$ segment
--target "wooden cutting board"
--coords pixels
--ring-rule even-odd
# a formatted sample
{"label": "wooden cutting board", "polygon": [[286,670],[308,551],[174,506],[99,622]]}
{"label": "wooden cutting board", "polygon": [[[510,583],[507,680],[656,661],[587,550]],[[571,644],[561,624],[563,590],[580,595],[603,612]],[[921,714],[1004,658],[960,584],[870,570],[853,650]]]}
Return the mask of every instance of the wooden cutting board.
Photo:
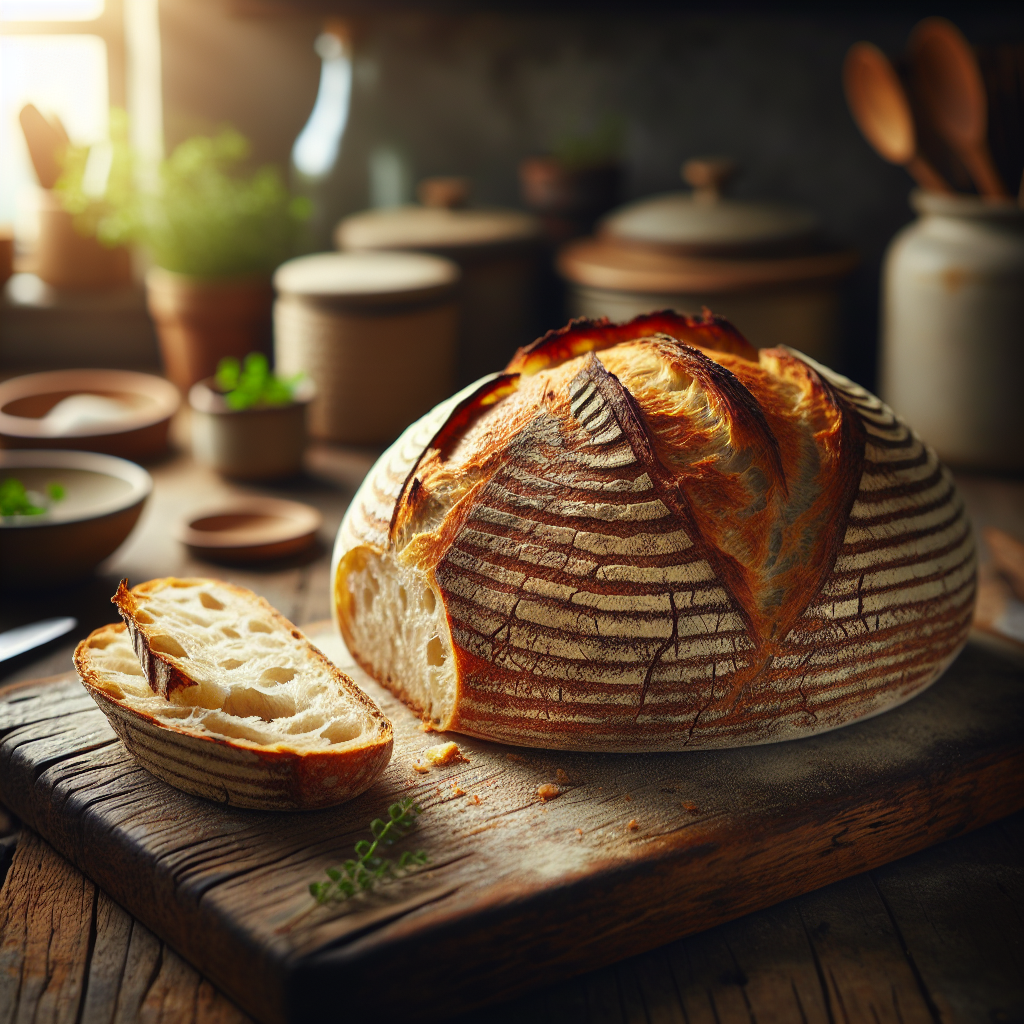
{"label": "wooden cutting board", "polygon": [[[982,825],[1024,806],[1024,671],[996,651],[971,643],[941,681],[909,704],[874,719],[820,737],[756,748],[657,755],[580,755],[520,750],[455,736],[469,762],[419,773],[413,767],[423,749],[438,742],[412,714],[355,668],[337,640],[315,639],[372,694],[395,724],[395,756],[383,780],[356,801],[331,811],[289,815],[234,810],[184,795],[135,766],[73,674],[0,691],[0,798],[115,899],[263,1022],[361,1018],[434,1020],[596,967],[841,879]],[[348,856],[372,820],[402,796],[415,796],[425,810],[406,845],[429,852],[430,866],[373,894],[322,908],[312,903],[307,885]],[[537,787],[559,782],[562,795],[542,803]]]}

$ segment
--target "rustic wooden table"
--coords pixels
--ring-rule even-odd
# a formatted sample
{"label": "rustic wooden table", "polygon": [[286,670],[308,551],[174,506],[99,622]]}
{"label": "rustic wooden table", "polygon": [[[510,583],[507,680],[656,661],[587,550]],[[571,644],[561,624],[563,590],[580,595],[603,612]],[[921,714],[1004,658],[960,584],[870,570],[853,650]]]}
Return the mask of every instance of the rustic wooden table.
{"label": "rustic wooden table", "polygon": [[[973,1021],[997,1024],[1024,1020],[1024,814],[1014,816],[899,861],[587,975],[464,1017],[463,1024],[487,1021],[671,1022],[862,1021]],[[40,839],[0,811],[0,869],[7,872],[0,898],[0,1022],[236,1022],[249,1018],[198,973]],[[180,455],[152,468],[156,489],[136,532],[89,583],[63,593],[0,599],[0,629],[62,613],[79,617],[78,636],[112,619],[109,598],[123,575],[135,582],[161,575],[218,575],[259,591],[296,623],[328,618],[329,545],[355,486],[372,461],[372,453],[320,451],[311,460],[314,476],[268,491],[311,503],[324,513],[323,545],[306,557],[275,565],[240,568],[215,567],[193,560],[174,539],[174,528],[185,514],[247,489],[226,483]],[[960,480],[974,519],[1024,538],[1024,482],[965,477]],[[71,640],[1,666],[0,684],[56,674],[70,668]],[[436,994],[409,992],[409,1020],[416,1019],[416,1001]]]}

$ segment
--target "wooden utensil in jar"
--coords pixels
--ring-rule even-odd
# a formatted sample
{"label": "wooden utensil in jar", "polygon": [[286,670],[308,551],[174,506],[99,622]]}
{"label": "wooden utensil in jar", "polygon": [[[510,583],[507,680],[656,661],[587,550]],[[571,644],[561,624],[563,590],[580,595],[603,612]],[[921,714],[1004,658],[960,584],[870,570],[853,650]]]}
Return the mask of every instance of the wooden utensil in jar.
{"label": "wooden utensil in jar", "polygon": [[913,118],[905,90],[890,61],[876,46],[867,42],[858,42],[848,51],[843,70],[844,91],[852,114],[865,138],[886,161],[904,167],[925,191],[950,194],[954,191],[919,151]]}
{"label": "wooden utensil in jar", "polygon": [[963,163],[981,195],[993,198],[1009,198],[1009,194],[994,165],[987,141],[988,114],[986,93],[979,68],[971,46],[955,25],[942,17],[930,17],[919,23],[910,36],[910,55],[916,93],[933,127]]}
{"label": "wooden utensil in jar", "polygon": [[32,104],[27,104],[20,110],[19,119],[35,171],[40,184],[45,189],[53,188],[61,174],[63,157],[70,141],[59,118],[48,119]]}

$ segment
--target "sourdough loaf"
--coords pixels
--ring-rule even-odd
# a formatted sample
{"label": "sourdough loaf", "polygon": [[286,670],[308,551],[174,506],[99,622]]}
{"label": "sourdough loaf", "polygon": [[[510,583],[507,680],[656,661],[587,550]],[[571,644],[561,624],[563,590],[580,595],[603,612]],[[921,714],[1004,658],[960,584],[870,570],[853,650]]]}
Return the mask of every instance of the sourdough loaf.
{"label": "sourdough loaf", "polygon": [[577,750],[666,750],[758,744],[823,732],[898,705],[937,679],[967,638],[975,587],[974,541],[953,480],[931,450],[880,401],[860,387],[789,348],[756,351],[724,319],[659,313],[623,325],[579,320],[518,352],[504,373],[474,384],[410,427],[376,465],[357,494],[339,532],[334,559],[334,604],[339,628],[358,663],[436,726],[513,744]]}
{"label": "sourdough loaf", "polygon": [[393,741],[390,723],[365,694],[265,600],[245,589],[216,580],[164,578],[128,589],[123,581],[113,599],[124,621],[100,628],[78,645],[74,658],[81,680],[131,754],[153,774],[185,792],[237,806],[276,810],[308,809],[336,805],[363,792],[382,774],[390,759]]}

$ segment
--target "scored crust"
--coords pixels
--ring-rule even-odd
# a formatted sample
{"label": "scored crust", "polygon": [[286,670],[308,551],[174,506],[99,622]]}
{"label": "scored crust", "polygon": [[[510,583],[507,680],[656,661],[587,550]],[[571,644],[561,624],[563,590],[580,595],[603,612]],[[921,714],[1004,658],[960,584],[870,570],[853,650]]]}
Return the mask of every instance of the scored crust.
{"label": "scored crust", "polygon": [[413,425],[379,461],[350,505],[335,547],[334,602],[338,625],[359,664],[438,727],[515,744],[581,750],[665,750],[757,744],[823,732],[900,704],[937,679],[967,639],[975,587],[974,540],[952,477],[932,452],[877,397],[787,347],[756,351],[723,319],[658,313],[622,325],[579,320],[520,351],[505,370],[462,392]]}
{"label": "scored crust", "polygon": [[216,580],[164,578],[128,590],[123,580],[113,600],[125,621],[96,629],[78,645],[73,659],[84,685],[135,759],[162,780],[189,793],[241,807],[280,810],[311,809],[339,804],[366,790],[382,774],[390,759],[393,743],[391,725],[368,696],[263,599],[245,589]]}

